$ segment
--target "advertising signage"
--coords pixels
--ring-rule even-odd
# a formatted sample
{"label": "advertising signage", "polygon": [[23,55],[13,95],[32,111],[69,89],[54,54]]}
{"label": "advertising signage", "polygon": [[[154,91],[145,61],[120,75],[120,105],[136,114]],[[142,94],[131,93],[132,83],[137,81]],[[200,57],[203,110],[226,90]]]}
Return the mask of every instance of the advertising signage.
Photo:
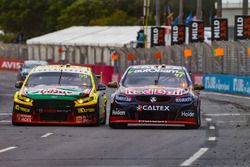
{"label": "advertising signage", "polygon": [[236,42],[238,40],[243,40],[250,39],[250,16],[242,15],[244,16],[235,16],[235,29],[234,34]]}
{"label": "advertising signage", "polygon": [[213,19],[212,24],[212,41],[227,41],[228,39],[228,20],[223,18],[215,18],[217,19]]}
{"label": "advertising signage", "polygon": [[185,26],[183,25],[172,25],[171,30],[171,45],[172,45],[179,44],[177,45],[185,43]]}
{"label": "advertising signage", "polygon": [[157,27],[152,27],[151,30],[151,47],[156,46],[165,46],[165,28]]}
{"label": "advertising signage", "polygon": [[189,25],[189,42],[191,43],[200,42],[204,42],[204,28],[205,26],[203,21],[192,21]]}

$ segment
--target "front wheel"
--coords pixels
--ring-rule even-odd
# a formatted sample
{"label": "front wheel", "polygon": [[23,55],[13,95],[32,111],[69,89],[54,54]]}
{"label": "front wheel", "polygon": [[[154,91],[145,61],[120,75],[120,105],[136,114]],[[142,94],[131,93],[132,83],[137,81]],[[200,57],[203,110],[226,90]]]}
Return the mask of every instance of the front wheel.
{"label": "front wheel", "polygon": [[95,108],[95,121],[94,126],[99,126],[100,124],[100,114],[99,103],[99,99],[97,105]]}

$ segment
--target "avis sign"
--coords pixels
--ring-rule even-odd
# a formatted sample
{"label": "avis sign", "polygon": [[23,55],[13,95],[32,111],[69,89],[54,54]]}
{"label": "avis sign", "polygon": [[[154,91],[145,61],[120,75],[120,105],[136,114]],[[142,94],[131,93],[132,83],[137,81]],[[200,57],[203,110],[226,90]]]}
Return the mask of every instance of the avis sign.
{"label": "avis sign", "polygon": [[10,60],[0,59],[0,70],[12,70],[16,71],[14,70],[19,70],[21,66],[21,64],[24,62],[21,60]]}
{"label": "avis sign", "polygon": [[192,21],[189,25],[189,41],[190,43],[199,42],[204,42],[204,26],[205,26],[203,21]]}
{"label": "avis sign", "polygon": [[152,27],[151,30],[151,47],[156,46],[165,46],[165,28],[157,27]]}
{"label": "avis sign", "polygon": [[173,45],[177,44],[177,45],[185,43],[185,26],[183,25],[172,25],[171,32],[171,45]]}
{"label": "avis sign", "polygon": [[250,16],[235,16],[235,38],[236,42],[238,40],[243,40],[250,39]]}
{"label": "avis sign", "polygon": [[223,18],[215,18],[217,19],[213,19],[212,24],[212,41],[227,41],[228,39],[228,20]]}

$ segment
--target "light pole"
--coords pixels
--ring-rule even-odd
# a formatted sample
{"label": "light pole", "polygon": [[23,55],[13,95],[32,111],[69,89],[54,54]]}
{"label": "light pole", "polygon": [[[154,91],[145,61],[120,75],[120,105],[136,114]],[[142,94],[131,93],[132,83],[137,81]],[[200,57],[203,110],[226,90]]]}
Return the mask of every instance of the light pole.
{"label": "light pole", "polygon": [[202,0],[197,0],[197,6],[196,10],[197,12],[196,11],[197,20],[202,20]]}
{"label": "light pole", "polygon": [[160,5],[159,0],[155,0],[155,8],[156,12],[155,21],[156,26],[160,26]]}
{"label": "light pole", "polygon": [[220,18],[222,17],[222,0],[217,0],[217,17]]}
{"label": "light pole", "polygon": [[183,0],[179,0],[179,24],[183,24]]}
{"label": "light pole", "polygon": [[248,15],[248,0],[243,0],[243,13],[241,14],[245,15]]}

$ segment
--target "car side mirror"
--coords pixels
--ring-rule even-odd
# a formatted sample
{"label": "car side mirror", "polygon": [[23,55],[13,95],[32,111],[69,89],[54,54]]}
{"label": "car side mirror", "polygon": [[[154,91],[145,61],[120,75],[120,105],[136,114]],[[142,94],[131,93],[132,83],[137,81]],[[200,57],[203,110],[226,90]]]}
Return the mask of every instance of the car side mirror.
{"label": "car side mirror", "polygon": [[204,90],[204,86],[201,84],[195,84],[194,86],[194,90]]}
{"label": "car side mirror", "polygon": [[98,84],[97,90],[99,91],[106,90],[106,86],[102,84]]}
{"label": "car side mirror", "polygon": [[118,83],[114,81],[113,82],[109,82],[107,86],[110,88],[118,88]]}
{"label": "car side mirror", "polygon": [[15,87],[19,89],[23,86],[23,81],[18,81],[15,83]]}

